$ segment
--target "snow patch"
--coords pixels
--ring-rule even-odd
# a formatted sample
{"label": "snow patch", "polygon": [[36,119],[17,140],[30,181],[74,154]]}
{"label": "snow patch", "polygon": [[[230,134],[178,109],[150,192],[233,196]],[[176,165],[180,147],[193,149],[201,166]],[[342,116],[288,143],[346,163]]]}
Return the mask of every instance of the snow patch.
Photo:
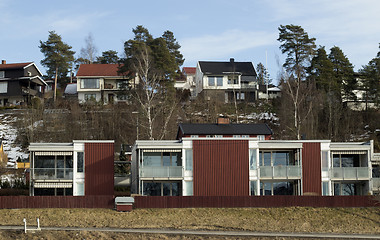
{"label": "snow patch", "polygon": [[29,154],[25,153],[21,148],[19,144],[16,143],[17,133],[17,129],[14,128],[10,123],[16,122],[17,118],[14,116],[2,114],[0,114],[0,139],[2,139],[3,147],[4,151],[8,156],[8,162],[7,166],[10,167],[14,167],[18,158],[23,159],[29,158]]}

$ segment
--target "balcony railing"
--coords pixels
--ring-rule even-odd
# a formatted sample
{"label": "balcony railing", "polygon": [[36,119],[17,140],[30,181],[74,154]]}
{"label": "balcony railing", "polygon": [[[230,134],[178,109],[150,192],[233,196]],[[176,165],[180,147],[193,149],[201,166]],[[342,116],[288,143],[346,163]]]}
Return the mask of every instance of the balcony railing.
{"label": "balcony railing", "polygon": [[182,166],[174,166],[166,167],[162,166],[164,167],[143,167],[141,168],[140,177],[145,178],[182,178],[183,176],[182,170]]}
{"label": "balcony railing", "polygon": [[33,175],[33,179],[36,180],[73,180],[73,169],[71,168],[34,168],[33,170],[32,168]]}
{"label": "balcony railing", "polygon": [[301,168],[301,166],[261,166],[260,169],[260,178],[271,179],[297,179],[301,178],[302,173]]}
{"label": "balcony railing", "polygon": [[241,83],[241,88],[244,89],[256,89],[257,87],[255,86],[258,86],[254,83]]}
{"label": "balcony railing", "polygon": [[368,179],[370,178],[370,174],[369,169],[368,167],[336,167],[330,169],[330,175],[331,179],[346,180],[353,180]]}

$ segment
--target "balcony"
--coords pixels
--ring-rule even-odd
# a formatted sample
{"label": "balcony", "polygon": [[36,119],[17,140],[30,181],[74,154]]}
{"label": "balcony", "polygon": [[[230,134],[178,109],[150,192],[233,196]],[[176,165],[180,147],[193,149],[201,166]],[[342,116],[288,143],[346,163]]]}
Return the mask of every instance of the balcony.
{"label": "balcony", "polygon": [[336,180],[369,180],[370,176],[369,168],[367,167],[336,167],[330,169],[330,175],[331,179]]}
{"label": "balcony", "polygon": [[260,178],[263,179],[300,179],[302,175],[301,166],[261,166],[260,169]]}
{"label": "balcony", "polygon": [[242,82],[241,85],[241,89],[257,89],[257,87],[256,83],[252,82],[248,83]]}
{"label": "balcony", "polygon": [[181,178],[183,178],[182,167],[183,166],[173,166],[167,167],[163,166],[161,167],[142,167],[140,171],[140,177],[143,178],[151,178],[149,179],[163,178],[167,179],[172,178],[176,179]]}
{"label": "balcony", "polygon": [[73,169],[71,168],[34,168],[33,171],[33,180],[73,180]]}

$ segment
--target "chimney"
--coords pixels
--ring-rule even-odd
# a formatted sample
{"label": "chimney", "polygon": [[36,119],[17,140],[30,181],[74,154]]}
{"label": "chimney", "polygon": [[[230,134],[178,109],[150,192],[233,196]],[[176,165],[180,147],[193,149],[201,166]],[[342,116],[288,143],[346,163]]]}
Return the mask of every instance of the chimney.
{"label": "chimney", "polygon": [[230,58],[230,63],[233,64],[234,62],[234,58]]}
{"label": "chimney", "polygon": [[222,117],[218,117],[217,122],[217,124],[230,124],[230,119],[228,117],[220,116]]}
{"label": "chimney", "polygon": [[6,64],[6,60],[2,60],[2,64]]}

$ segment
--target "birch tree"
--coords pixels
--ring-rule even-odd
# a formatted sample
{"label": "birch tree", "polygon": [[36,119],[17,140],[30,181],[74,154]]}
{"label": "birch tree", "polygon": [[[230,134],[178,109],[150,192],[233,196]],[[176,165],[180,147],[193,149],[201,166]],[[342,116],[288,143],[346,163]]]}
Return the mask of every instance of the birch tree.
{"label": "birch tree", "polygon": [[280,47],[282,53],[288,54],[283,66],[285,71],[284,73],[283,82],[287,88],[290,97],[291,97],[293,108],[292,110],[293,114],[293,128],[291,128],[294,132],[297,139],[301,139],[301,128],[303,120],[306,118],[312,107],[312,101],[309,101],[309,111],[307,111],[305,116],[300,116],[301,108],[304,107],[308,92],[307,87],[309,86],[304,82],[306,75],[306,69],[310,62],[315,50],[315,38],[310,38],[301,26],[291,25],[280,25],[279,30],[279,36],[278,41],[282,43]]}
{"label": "birch tree", "polygon": [[138,25],[133,31],[135,34],[135,38],[125,42],[125,54],[126,58],[124,62],[124,71],[129,71],[134,73],[139,79],[139,83],[136,87],[131,89],[132,95],[132,99],[138,107],[138,111],[142,118],[139,119],[140,126],[146,129],[146,137],[150,139],[162,139],[166,137],[170,121],[174,119],[172,117],[178,106],[178,102],[174,88],[173,79],[175,69],[180,69],[176,61],[175,54],[172,54],[168,46],[168,41],[161,37],[154,39],[146,28]]}

